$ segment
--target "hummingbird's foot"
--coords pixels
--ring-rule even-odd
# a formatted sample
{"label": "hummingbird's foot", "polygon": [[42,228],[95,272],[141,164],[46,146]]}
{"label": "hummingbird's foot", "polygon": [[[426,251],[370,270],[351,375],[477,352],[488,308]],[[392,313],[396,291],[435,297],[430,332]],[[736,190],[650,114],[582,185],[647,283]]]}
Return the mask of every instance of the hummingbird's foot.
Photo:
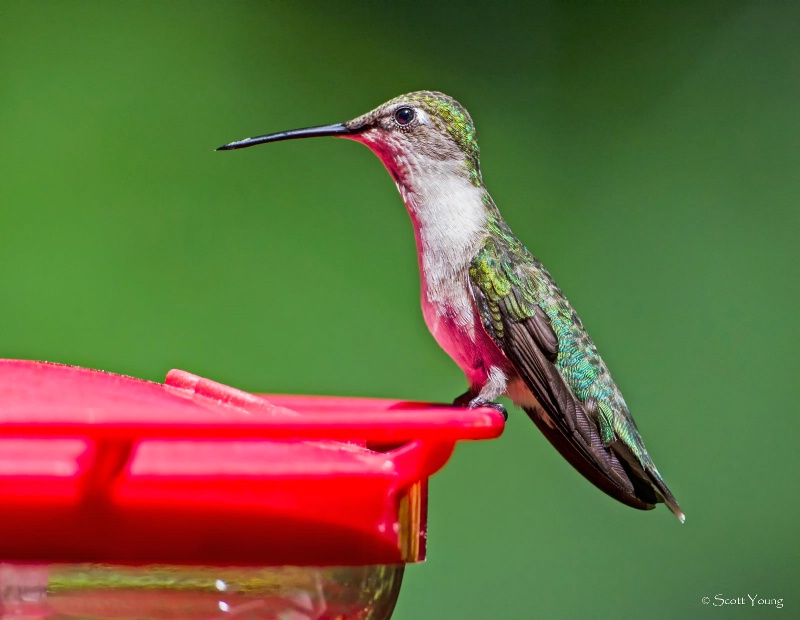
{"label": "hummingbird's foot", "polygon": [[506,408],[500,403],[496,402],[488,401],[480,397],[476,397],[469,402],[469,407],[470,409],[482,407],[489,407],[494,409],[503,415],[504,421],[508,421],[508,414]]}
{"label": "hummingbird's foot", "polygon": [[469,391],[457,397],[453,402],[453,406],[465,407],[471,409],[482,407],[489,407],[494,409],[503,415],[505,421],[508,421],[508,414],[506,408],[500,403],[489,401],[479,396],[473,396]]}

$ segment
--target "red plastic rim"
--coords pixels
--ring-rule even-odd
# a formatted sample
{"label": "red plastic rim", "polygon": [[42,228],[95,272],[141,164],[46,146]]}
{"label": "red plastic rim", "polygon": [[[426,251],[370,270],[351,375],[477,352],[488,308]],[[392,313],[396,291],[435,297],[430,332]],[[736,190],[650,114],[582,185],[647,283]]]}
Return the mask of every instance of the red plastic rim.
{"label": "red plastic rim", "polygon": [[457,440],[494,438],[503,433],[503,417],[492,409],[466,410],[452,407],[374,399],[254,395],[176,369],[169,373],[164,385],[99,371],[42,362],[0,359],[0,532],[0,559],[7,561],[268,565],[346,565],[391,564],[425,559],[427,478],[445,465]]}

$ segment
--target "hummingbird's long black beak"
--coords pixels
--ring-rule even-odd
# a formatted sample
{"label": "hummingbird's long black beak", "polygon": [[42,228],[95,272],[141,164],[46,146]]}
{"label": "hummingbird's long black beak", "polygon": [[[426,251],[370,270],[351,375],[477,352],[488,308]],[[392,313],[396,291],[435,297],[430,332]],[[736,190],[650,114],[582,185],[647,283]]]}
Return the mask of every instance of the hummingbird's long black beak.
{"label": "hummingbird's long black beak", "polygon": [[217,151],[226,150],[233,150],[271,142],[301,138],[331,136],[343,136],[358,133],[358,129],[351,129],[343,124],[333,124],[331,125],[321,126],[285,131],[241,140],[226,144],[216,149]]}

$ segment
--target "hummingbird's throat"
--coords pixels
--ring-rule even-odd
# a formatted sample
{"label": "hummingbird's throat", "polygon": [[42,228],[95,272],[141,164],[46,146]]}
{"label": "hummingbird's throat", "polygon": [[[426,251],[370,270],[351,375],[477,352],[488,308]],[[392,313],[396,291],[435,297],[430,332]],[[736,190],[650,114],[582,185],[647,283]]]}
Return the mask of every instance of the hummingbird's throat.
{"label": "hummingbird's throat", "polygon": [[426,184],[439,182],[443,175],[459,177],[476,187],[480,187],[480,176],[478,172],[477,163],[470,160],[450,141],[441,139],[435,134],[433,139],[418,138],[401,132],[389,132],[375,128],[348,137],[364,144],[378,156],[396,183],[401,183],[412,190]]}
{"label": "hummingbird's throat", "polygon": [[406,183],[411,175],[408,152],[403,150],[403,142],[394,136],[376,129],[372,129],[355,135],[351,138],[365,145],[378,157],[397,184]]}
{"label": "hummingbird's throat", "polygon": [[408,137],[400,133],[390,133],[372,128],[351,138],[364,144],[378,156],[396,183],[413,223],[421,267],[450,274],[467,265],[476,252],[478,244],[486,236],[488,212],[484,199],[486,192],[482,185],[475,185],[465,162],[464,155],[455,149],[450,150],[445,157],[443,150],[429,144],[410,143]]}

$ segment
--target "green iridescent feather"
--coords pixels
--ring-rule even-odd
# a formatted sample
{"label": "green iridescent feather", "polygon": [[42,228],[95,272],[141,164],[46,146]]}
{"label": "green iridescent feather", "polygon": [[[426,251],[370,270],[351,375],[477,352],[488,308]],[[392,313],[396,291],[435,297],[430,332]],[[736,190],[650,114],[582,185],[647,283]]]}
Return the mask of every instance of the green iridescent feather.
{"label": "green iridescent feather", "polygon": [[489,223],[489,232],[480,250],[471,262],[469,272],[472,282],[482,291],[486,301],[484,323],[503,349],[506,344],[505,321],[520,322],[535,316],[537,312],[544,312],[557,342],[557,353],[554,364],[564,383],[595,422],[603,445],[607,447],[617,438],[627,446],[645,469],[657,474],[654,464],[647,453],[640,435],[622,396],[579,318],[546,269],[513,234],[491,203]]}

